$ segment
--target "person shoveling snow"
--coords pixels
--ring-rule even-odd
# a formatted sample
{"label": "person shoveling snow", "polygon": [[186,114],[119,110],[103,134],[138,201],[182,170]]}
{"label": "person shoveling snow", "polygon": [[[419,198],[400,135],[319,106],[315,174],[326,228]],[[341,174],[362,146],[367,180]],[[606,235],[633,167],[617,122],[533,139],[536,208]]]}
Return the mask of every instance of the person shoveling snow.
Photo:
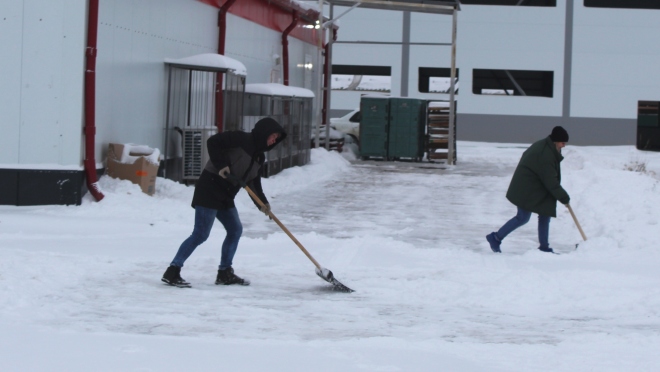
{"label": "person shoveling snow", "polygon": [[497,232],[490,233],[486,238],[493,252],[501,253],[500,245],[504,238],[516,229],[526,224],[530,220],[532,212],[538,214],[538,237],[540,245],[539,251],[554,253],[553,249],[549,247],[549,226],[551,217],[556,217],[556,200],[567,206],[571,198],[561,185],[561,174],[560,163],[563,159],[561,151],[568,141],[569,137],[565,129],[560,126],[555,126],[549,136],[534,143],[524,152],[514,173],[506,195],[507,199],[517,207],[517,214],[503,225]]}
{"label": "person shoveling snow", "polygon": [[227,177],[233,175],[243,182],[250,185],[264,202],[261,206],[255,202],[260,211],[268,215],[270,211],[270,206],[261,187],[261,168],[265,161],[265,152],[272,149],[286,138],[287,134],[278,122],[271,118],[265,118],[258,121],[251,133],[232,131],[215,134],[208,139],[208,150],[210,158],[197,182],[191,206],[195,209],[195,222],[193,232],[180,246],[174,258],[162,277],[162,281],[169,285],[180,287],[190,287],[191,285],[181,277],[180,273],[184,263],[199,245],[206,241],[216,218],[222,223],[227,233],[222,245],[222,253],[215,284],[230,285],[234,284],[249,285],[248,281],[236,275],[232,267],[233,258],[236,252],[243,228],[233,199],[242,187],[236,182]]}

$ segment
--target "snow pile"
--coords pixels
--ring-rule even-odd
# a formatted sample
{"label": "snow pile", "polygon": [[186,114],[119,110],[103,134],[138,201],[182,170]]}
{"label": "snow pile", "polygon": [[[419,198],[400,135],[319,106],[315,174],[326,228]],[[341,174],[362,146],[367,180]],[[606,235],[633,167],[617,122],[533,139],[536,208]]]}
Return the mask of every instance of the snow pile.
{"label": "snow pile", "polygon": [[272,195],[276,196],[281,194],[294,192],[305,189],[313,188],[337,178],[341,173],[349,171],[350,167],[350,162],[336,153],[337,152],[327,151],[323,148],[313,148],[311,151],[311,159],[310,163],[302,167],[295,167],[287,169],[272,178],[262,179],[262,184],[267,196]]}
{"label": "snow pile", "polygon": [[157,148],[152,148],[148,146],[144,145],[138,145],[130,143],[125,143],[127,144],[122,144],[123,148],[119,158],[114,160],[116,160],[121,163],[126,164],[132,164],[140,158],[143,157],[150,163],[156,165],[160,165],[160,150]]}

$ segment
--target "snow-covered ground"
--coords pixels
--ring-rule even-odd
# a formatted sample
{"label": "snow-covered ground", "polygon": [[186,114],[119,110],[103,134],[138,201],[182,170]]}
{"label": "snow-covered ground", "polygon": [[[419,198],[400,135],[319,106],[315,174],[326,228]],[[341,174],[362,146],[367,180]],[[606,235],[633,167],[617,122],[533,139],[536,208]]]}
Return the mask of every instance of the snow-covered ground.
{"label": "snow-covered ground", "polygon": [[159,280],[181,243],[192,231],[194,211],[190,206],[193,188],[159,178],[153,198],[142,193],[137,185],[104,177],[99,180],[106,198],[97,204],[87,194],[81,206],[0,207],[0,370],[5,371],[286,371],[660,371],[660,228],[660,153],[640,152],[631,147],[565,147],[562,180],[588,240],[584,243],[567,209],[558,205],[558,217],[551,222],[550,243],[561,256],[538,252],[534,219],[504,240],[501,254],[492,253],[484,238],[516,213],[504,196],[512,173],[526,145],[458,142],[458,165],[347,160],[347,156],[313,149],[311,164],[263,180],[274,213],[310,252],[343,283],[357,291],[350,294],[334,292],[314,272],[314,265],[275,224],[258,211],[243,190],[236,201],[245,229],[234,263],[236,273],[253,281],[249,287],[213,285],[225,230],[217,223],[208,240],[188,259],[181,275],[194,286],[190,289],[168,287]]}

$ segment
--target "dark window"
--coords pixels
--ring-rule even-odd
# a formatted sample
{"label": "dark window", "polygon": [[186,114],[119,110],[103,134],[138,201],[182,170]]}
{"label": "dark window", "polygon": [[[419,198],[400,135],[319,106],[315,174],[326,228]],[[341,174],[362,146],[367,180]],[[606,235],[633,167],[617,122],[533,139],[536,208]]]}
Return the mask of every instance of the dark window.
{"label": "dark window", "polygon": [[499,70],[473,69],[473,86],[472,90],[474,94],[489,95],[487,94],[498,95],[531,96],[553,97],[553,81],[554,73],[550,71],[510,70]]}
{"label": "dark window", "polygon": [[342,65],[332,65],[331,89],[336,90],[367,91],[371,91],[389,93],[391,90],[391,67],[387,66]]}
{"label": "dark window", "polygon": [[467,5],[492,5],[515,6],[529,6],[552,7],[556,7],[556,0],[461,0],[461,3]]}
{"label": "dark window", "polygon": [[[451,68],[436,68],[420,67],[418,71],[419,76],[418,83],[418,91],[422,93],[449,93],[451,78]],[[459,70],[456,68],[456,81],[455,83],[456,93],[458,93],[458,86],[457,86],[459,74]]]}
{"label": "dark window", "polygon": [[584,0],[584,7],[611,8],[615,8],[638,9],[660,9],[660,1],[656,0]]}
{"label": "dark window", "polygon": [[351,75],[363,75],[386,76],[391,76],[391,67],[387,66],[375,66],[353,65],[332,65],[332,74]]}

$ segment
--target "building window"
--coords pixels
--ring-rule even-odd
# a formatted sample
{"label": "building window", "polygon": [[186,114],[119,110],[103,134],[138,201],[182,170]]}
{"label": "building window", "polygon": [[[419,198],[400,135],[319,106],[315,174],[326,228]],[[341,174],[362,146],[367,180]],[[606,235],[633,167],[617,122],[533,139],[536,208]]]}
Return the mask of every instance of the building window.
{"label": "building window", "polygon": [[556,7],[556,0],[461,0],[462,5],[491,5],[514,6],[528,6],[551,7]]}
{"label": "building window", "polygon": [[391,91],[391,67],[387,66],[341,65],[332,65],[331,90],[338,90],[363,91],[370,91],[388,93]]}
{"label": "building window", "polygon": [[615,8],[638,9],[660,9],[660,1],[654,0],[584,0],[584,7],[611,8]]}
{"label": "building window", "polygon": [[[418,91],[421,93],[450,93],[451,73],[451,68],[439,68],[419,67],[418,74],[419,77],[418,82]],[[459,69],[456,69],[455,94],[458,94],[458,85]]]}
{"label": "building window", "polygon": [[487,95],[537,96],[542,97],[553,97],[553,81],[554,73],[550,71],[512,70],[503,70],[473,69],[473,85],[472,90],[474,94]]}

